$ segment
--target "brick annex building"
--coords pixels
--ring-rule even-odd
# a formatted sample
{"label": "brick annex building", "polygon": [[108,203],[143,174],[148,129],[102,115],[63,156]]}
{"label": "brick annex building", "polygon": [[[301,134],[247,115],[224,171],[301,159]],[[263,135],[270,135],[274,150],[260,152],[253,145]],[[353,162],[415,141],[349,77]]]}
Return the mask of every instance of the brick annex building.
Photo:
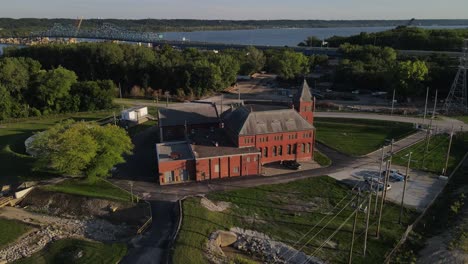
{"label": "brick annex building", "polygon": [[236,107],[228,107],[205,102],[181,104],[160,109],[158,113],[159,117],[160,143],[156,145],[158,167],[159,183],[163,185],[188,181],[198,181],[261,174],[263,165],[269,163],[288,160],[306,161],[313,159],[315,135],[315,129],[313,125],[315,103],[306,80],[290,104],[279,103],[275,104],[247,104]]}

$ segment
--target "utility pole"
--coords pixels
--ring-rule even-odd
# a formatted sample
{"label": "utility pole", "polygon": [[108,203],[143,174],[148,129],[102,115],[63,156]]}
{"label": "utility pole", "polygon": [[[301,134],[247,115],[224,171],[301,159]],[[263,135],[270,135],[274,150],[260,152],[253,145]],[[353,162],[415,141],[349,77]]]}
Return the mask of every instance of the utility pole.
{"label": "utility pole", "polygon": [[432,124],[435,117],[435,113],[437,104],[438,90],[436,90],[434,103],[433,110],[429,126],[427,129],[426,138],[426,144],[425,151],[423,157],[423,162],[422,166],[424,169],[427,153],[429,148],[430,140],[430,136],[432,128]]}
{"label": "utility pole", "polygon": [[427,87],[426,96],[424,111],[423,120],[423,125],[425,125],[425,123],[427,111],[428,98],[429,92],[429,87]]}
{"label": "utility pole", "polygon": [[358,217],[360,197],[360,189],[358,189],[357,200],[356,206],[355,215],[353,226],[352,237],[351,242],[349,255],[349,259],[348,263],[351,264],[352,262],[352,256],[354,243],[356,227]]}
{"label": "utility pole", "polygon": [[411,161],[412,152],[410,152],[409,155],[406,171],[404,179],[404,183],[402,196],[400,208],[399,220],[399,224],[401,224],[401,221],[403,210],[404,199],[405,195],[407,182],[409,174],[409,170]]}
{"label": "utility pole", "polygon": [[394,108],[395,96],[396,91],[394,88],[393,93],[392,99],[391,110],[391,115],[393,115]]}
{"label": "utility pole", "polygon": [[[384,197],[382,193],[382,198],[380,202],[379,216],[378,219],[376,234],[377,239],[379,239],[380,231],[380,227],[382,215],[383,208],[384,202]],[[387,160],[386,167],[386,174],[388,174],[389,166],[388,167],[389,162]],[[383,190],[386,189],[386,183],[384,183]]]}
{"label": "utility pole", "polygon": [[388,161],[388,168],[386,172],[385,185],[383,199],[384,201],[386,198],[387,190],[387,186],[389,179],[389,175],[391,167],[393,154],[393,148],[394,140],[393,138],[391,142],[390,153],[390,157]]}
{"label": "utility pole", "polygon": [[[369,226],[370,214],[372,200],[373,182],[372,180],[371,182],[369,196],[368,204],[366,214],[366,224],[365,233],[363,250],[364,258],[366,257],[367,245],[368,230]],[[377,197],[376,199],[376,204],[377,202]]]}
{"label": "utility pole", "polygon": [[452,142],[454,131],[454,129],[452,125],[452,130],[450,136],[449,144],[448,149],[446,156],[446,160],[445,164],[444,173],[442,174],[447,175],[448,164],[450,155],[451,148]]}
{"label": "utility pole", "polygon": [[[378,179],[380,179],[382,172],[382,167],[384,159],[384,155],[385,145],[382,146],[382,151],[380,165],[378,177]],[[378,185],[376,191],[376,196],[374,210],[373,215],[375,216],[377,211],[378,195]],[[372,188],[372,184],[371,187],[372,191],[373,190]]]}

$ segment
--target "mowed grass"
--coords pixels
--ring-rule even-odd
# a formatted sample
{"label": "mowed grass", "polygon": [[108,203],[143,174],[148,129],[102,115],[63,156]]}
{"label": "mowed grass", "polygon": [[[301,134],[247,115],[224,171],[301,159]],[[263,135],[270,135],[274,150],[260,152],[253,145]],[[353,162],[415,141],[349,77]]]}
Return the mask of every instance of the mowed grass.
{"label": "mowed grass", "polygon": [[314,161],[315,161],[321,166],[327,166],[331,165],[332,161],[324,154],[319,151],[315,150],[317,151],[314,151]]}
{"label": "mowed grass", "polygon": [[27,232],[31,229],[31,227],[23,223],[18,221],[1,218],[0,219],[0,248],[1,248],[14,241],[22,235]]}
{"label": "mowed grass", "polygon": [[[329,263],[340,263],[347,262],[351,237],[353,218],[346,222],[341,230],[331,239],[332,243],[317,251],[320,245],[352,214],[353,210],[349,205],[345,206],[355,195],[349,187],[328,176],[323,176],[290,182],[286,184],[270,185],[233,191],[215,193],[208,195],[209,199],[216,201],[226,201],[234,204],[225,212],[212,212],[200,205],[200,198],[189,198],[183,202],[183,221],[180,232],[177,238],[173,255],[173,263],[207,263],[203,251],[210,234],[217,230],[227,230],[232,227],[236,226],[254,230],[265,233],[274,239],[283,242],[317,257]],[[414,220],[416,214],[412,211],[405,208],[403,216],[403,225],[398,224],[399,207],[388,202],[383,211],[381,231],[381,237],[378,241],[375,236],[377,217],[371,214],[367,258],[363,260],[363,242],[365,223],[364,213],[360,212],[358,218],[355,245],[353,252],[353,263],[382,263],[385,253],[392,248],[403,232],[408,223]],[[329,246],[336,243],[336,247]],[[327,221],[331,223],[326,226]]]}
{"label": "mowed grass", "polygon": [[80,113],[55,116],[17,120],[9,123],[0,123],[0,184],[9,184],[29,180],[37,180],[51,175],[50,172],[33,171],[33,165],[35,160],[31,157],[25,154],[25,150],[24,141],[36,132],[45,130],[57,123],[63,120],[71,118],[77,120],[81,120],[88,121],[101,119],[113,113],[110,111],[104,111],[100,112]]}
{"label": "mowed grass", "polygon": [[86,180],[80,179],[69,179],[54,185],[43,187],[44,190],[50,191],[90,197],[115,200],[127,202],[131,201],[131,195],[127,192],[121,189],[114,186],[110,183],[103,180],[99,180],[95,182],[90,182]]}
{"label": "mowed grass", "polygon": [[[437,135],[430,138],[427,153],[426,148],[427,141],[425,140],[406,149],[397,153],[393,158],[392,162],[403,166],[407,165],[409,152],[412,152],[412,161],[410,165],[413,169],[423,170],[435,173],[441,173],[445,166],[447,153],[449,142],[449,135],[445,134]],[[450,156],[448,166],[448,172],[450,173],[468,151],[468,131],[460,134],[456,134],[453,138]]]}
{"label": "mowed grass", "polygon": [[73,239],[65,239],[63,240],[58,240],[47,246],[42,250],[25,259],[21,259],[12,263],[21,264],[52,264],[73,263],[77,264],[84,263],[82,264],[95,263],[107,263],[112,264],[117,263],[125,256],[127,249],[125,245],[120,243],[110,244]]}
{"label": "mowed grass", "polygon": [[457,119],[464,122],[464,123],[468,124],[468,115],[463,115],[465,116],[454,116],[453,118]]}
{"label": "mowed grass", "polygon": [[314,124],[317,129],[317,134],[316,139],[320,142],[339,151],[349,155],[356,156],[365,155],[378,149],[384,144],[386,139],[390,140],[392,138],[396,140],[407,136],[415,131],[413,124],[373,120],[355,119],[331,118],[316,118]]}

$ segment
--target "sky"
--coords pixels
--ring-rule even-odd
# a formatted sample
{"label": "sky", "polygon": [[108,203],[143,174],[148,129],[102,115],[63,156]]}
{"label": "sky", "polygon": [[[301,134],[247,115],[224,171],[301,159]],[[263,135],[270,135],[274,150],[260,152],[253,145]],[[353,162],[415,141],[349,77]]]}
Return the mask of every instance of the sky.
{"label": "sky", "polygon": [[144,18],[167,19],[179,18],[202,19],[233,19],[237,20],[250,19],[310,19],[339,20],[366,19],[408,19],[412,18],[421,19],[468,19],[468,0],[0,0],[0,17],[21,18],[25,17],[48,18],[74,18],[83,16],[85,18],[118,18],[139,19]]}

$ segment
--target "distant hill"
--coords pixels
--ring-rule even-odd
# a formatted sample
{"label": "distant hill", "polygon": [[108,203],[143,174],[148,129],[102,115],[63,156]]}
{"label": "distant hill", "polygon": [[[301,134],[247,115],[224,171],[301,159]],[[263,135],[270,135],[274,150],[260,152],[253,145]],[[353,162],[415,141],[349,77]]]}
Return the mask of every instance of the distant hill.
{"label": "distant hill", "polygon": [[[179,31],[214,30],[244,29],[267,28],[295,28],[318,27],[359,27],[382,26],[397,26],[406,25],[409,20],[306,20],[205,20],[183,19],[141,19],[137,20],[119,19],[85,19],[82,24],[82,28],[89,28],[96,27],[105,23],[111,23],[119,27],[136,31],[147,31],[156,32]],[[20,19],[0,18],[0,36],[26,36],[32,31],[41,31],[52,27],[55,23],[59,23],[63,25],[74,25],[78,22],[74,19],[47,19],[25,18]],[[427,19],[425,20],[416,20],[412,25],[423,26],[427,26],[438,25],[443,26],[468,25],[468,19]]]}

